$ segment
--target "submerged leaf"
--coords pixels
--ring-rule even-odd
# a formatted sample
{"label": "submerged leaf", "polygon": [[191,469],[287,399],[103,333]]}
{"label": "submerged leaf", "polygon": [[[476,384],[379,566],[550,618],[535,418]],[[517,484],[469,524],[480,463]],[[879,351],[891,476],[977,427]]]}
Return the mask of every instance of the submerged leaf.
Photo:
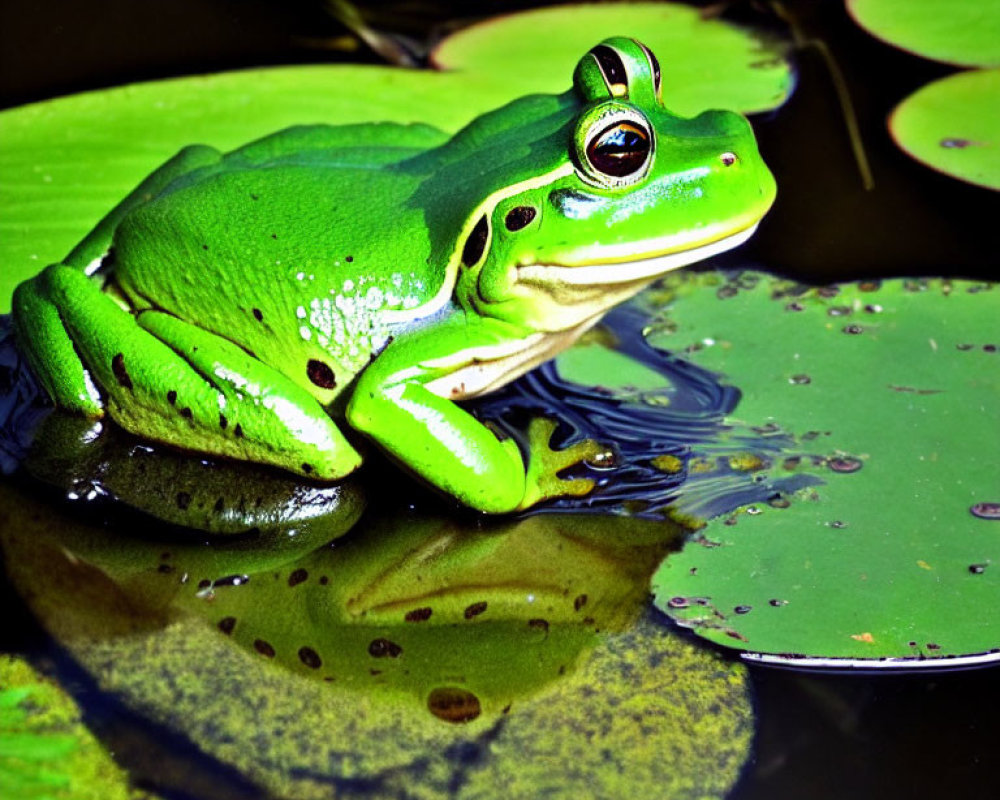
{"label": "submerged leaf", "polygon": [[125,776],[81,722],[80,713],[73,701],[54,684],[37,673],[22,659],[7,655],[0,655],[0,744],[0,797],[24,800],[42,800],[48,798],[73,798],[77,800],[116,800],[138,796],[130,790]]}

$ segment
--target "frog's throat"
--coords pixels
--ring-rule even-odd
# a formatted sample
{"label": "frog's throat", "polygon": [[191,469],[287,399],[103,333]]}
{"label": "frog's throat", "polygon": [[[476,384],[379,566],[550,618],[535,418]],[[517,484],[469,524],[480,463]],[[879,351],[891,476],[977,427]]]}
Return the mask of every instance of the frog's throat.
{"label": "frog's throat", "polygon": [[670,271],[711,257],[741,245],[751,237],[759,226],[755,223],[734,234],[692,248],[628,262],[572,266],[534,264],[516,267],[517,282],[539,286],[580,287],[607,286],[651,281]]}
{"label": "frog's throat", "polygon": [[492,392],[545,362],[569,347],[584,333],[598,322],[603,315],[603,310],[563,330],[537,333],[489,347],[474,348],[456,353],[444,359],[424,362],[423,366],[451,370],[428,383],[424,387],[439,396],[454,400],[470,399]]}

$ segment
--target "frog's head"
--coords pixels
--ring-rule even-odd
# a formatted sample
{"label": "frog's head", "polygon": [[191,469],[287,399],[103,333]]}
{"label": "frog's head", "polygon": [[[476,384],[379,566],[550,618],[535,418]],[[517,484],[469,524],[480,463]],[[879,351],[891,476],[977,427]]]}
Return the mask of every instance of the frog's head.
{"label": "frog's head", "polygon": [[655,56],[636,40],[618,37],[603,41],[587,53],[576,66],[570,124],[561,130],[556,145],[562,152],[543,177],[511,186],[478,221],[471,220],[464,261],[467,270],[475,273],[474,304],[491,306],[491,313],[527,322],[539,329],[558,330],[597,316],[666,272],[737,246],[750,237],[775,198],[775,181],[760,156],[752,130],[744,117],[731,111],[710,110],[688,120],[666,110],[661,99],[661,71]]}

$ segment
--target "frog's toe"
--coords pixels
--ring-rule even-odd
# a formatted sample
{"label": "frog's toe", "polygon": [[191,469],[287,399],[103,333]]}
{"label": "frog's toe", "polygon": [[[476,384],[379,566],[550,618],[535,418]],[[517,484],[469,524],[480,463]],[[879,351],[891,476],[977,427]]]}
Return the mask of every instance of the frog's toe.
{"label": "frog's toe", "polygon": [[24,355],[41,384],[56,405],[76,413],[95,418],[103,417],[104,407],[99,391],[77,352],[58,308],[53,299],[52,284],[57,272],[69,269],[60,265],[52,265],[32,279],[19,285],[14,292],[12,306],[18,348]]}
{"label": "frog's toe", "polygon": [[549,444],[557,426],[556,422],[547,418],[540,417],[532,420],[527,431],[530,450],[525,493],[519,508],[526,509],[544,500],[564,496],[581,496],[590,492],[595,484],[593,480],[586,478],[566,479],[559,477],[559,473],[568,468],[585,462],[600,463],[608,458],[608,448],[595,440],[587,439],[560,450],[553,449]]}

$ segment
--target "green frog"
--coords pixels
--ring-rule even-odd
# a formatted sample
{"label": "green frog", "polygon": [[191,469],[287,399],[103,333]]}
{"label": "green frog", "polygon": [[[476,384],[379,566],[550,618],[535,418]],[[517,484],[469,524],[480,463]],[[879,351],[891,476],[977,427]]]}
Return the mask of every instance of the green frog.
{"label": "green frog", "polygon": [[272,465],[310,479],[333,482],[360,467],[357,431],[440,491],[484,512],[502,513],[529,507],[545,495],[586,490],[588,482],[552,480],[557,471],[594,451],[583,445],[555,452],[543,436],[523,455],[516,441],[500,436],[458,404],[504,385],[570,345],[608,311],[668,271],[740,245],[751,235],[775,198],[775,185],[746,119],[730,111],[710,110],[688,120],[663,106],[660,66],[652,53],[636,40],[615,36],[590,49],[577,64],[569,92],[526,96],[477,118],[452,136],[424,124],[311,125],[288,128],[224,154],[208,146],[189,146],[145,179],[66,258],[17,287],[12,304],[19,345],[57,407],[93,418],[107,416],[137,436],[200,453]]}

